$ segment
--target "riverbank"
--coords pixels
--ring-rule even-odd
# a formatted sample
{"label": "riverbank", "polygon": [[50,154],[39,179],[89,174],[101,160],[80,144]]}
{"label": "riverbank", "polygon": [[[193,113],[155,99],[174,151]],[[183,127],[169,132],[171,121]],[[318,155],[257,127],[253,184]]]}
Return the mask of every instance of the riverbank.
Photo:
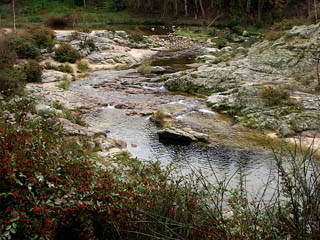
{"label": "riverbank", "polygon": [[[124,31],[94,31],[90,33],[63,32],[56,33],[55,49],[67,42],[86,59],[78,60],[73,64],[57,63],[57,51],[41,51],[41,64],[45,69],[41,77],[42,83],[28,83],[26,89],[36,100],[18,96],[2,99],[0,121],[1,187],[1,222],[1,237],[32,239],[39,236],[50,239],[93,239],[118,238],[233,239],[237,238],[248,239],[287,239],[292,236],[307,239],[318,235],[317,221],[318,211],[318,171],[312,150],[301,154],[294,150],[287,162],[285,156],[275,154],[272,161],[264,154],[243,150],[247,146],[255,148],[256,134],[253,130],[250,142],[244,142],[243,138],[231,145],[241,132],[249,133],[246,128],[234,125],[231,119],[214,112],[206,106],[204,96],[170,93],[165,89],[160,76],[165,72],[174,72],[181,69],[181,59],[185,65],[184,73],[199,68],[193,55],[203,55],[203,45],[190,46],[194,42],[182,39],[181,43],[173,44],[170,37],[168,46],[185,46],[186,50],[166,51],[166,36],[161,43],[147,37],[136,41]],[[127,149],[131,152],[144,153],[156,142],[162,131],[149,121],[151,117],[160,123],[163,119],[165,130],[175,130],[191,141],[203,141],[203,145],[194,144],[179,148],[172,145],[168,149],[174,153],[173,157],[165,167],[159,162],[140,161],[122,152]],[[143,63],[144,68],[139,71],[139,66],[147,55],[160,64]],[[263,175],[263,180],[255,197],[250,186],[256,186]],[[179,164],[188,165],[188,174],[181,175]],[[25,71],[24,61],[18,60],[16,66]],[[310,191],[305,193],[305,181],[311,182]],[[199,161],[200,169],[195,164],[198,158],[208,160],[205,164]],[[280,172],[281,182],[275,181],[279,177],[273,172]],[[250,172],[254,173],[257,179],[250,179]],[[146,123],[150,124],[149,132],[144,129]],[[301,201],[306,204],[299,206],[293,205]],[[311,180],[307,170],[311,165]],[[156,152],[151,152],[151,156],[157,157]],[[141,139],[149,141],[147,146]],[[120,138],[114,138],[118,131]],[[90,67],[98,71],[90,72]],[[266,164],[270,168],[260,168]],[[159,152],[166,152],[161,148]]]}

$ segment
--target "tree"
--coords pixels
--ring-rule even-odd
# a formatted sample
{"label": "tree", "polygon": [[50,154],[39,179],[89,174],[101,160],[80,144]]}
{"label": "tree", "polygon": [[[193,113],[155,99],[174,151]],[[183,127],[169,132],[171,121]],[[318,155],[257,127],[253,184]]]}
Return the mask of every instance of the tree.
{"label": "tree", "polygon": [[12,4],[13,14],[13,22],[14,32],[16,32],[16,22],[15,7],[15,0],[12,0]]}

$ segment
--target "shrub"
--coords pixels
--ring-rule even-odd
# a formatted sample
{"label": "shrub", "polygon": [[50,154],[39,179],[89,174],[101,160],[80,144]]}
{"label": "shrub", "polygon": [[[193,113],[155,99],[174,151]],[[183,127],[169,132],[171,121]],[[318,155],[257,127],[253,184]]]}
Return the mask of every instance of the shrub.
{"label": "shrub", "polygon": [[8,96],[16,91],[16,90],[19,86],[19,82],[18,79],[11,75],[9,73],[5,71],[0,69],[0,93],[4,95]]}
{"label": "shrub", "polygon": [[77,67],[82,73],[85,72],[89,71],[90,69],[89,64],[87,60],[77,60],[76,63]]}
{"label": "shrub", "polygon": [[81,42],[80,46],[82,49],[87,48],[88,48],[92,51],[94,51],[96,48],[96,46],[93,40],[91,39],[87,39],[83,42]]}
{"label": "shrub", "polygon": [[227,46],[228,44],[227,40],[223,38],[220,38],[216,40],[215,43],[215,47],[221,49]]}
{"label": "shrub", "polygon": [[[16,239],[33,239],[37,236],[47,239],[104,239],[108,238],[137,239],[144,233],[152,234],[152,230],[162,230],[175,235],[183,232],[175,230],[175,223],[183,219],[190,220],[190,227],[185,227],[190,237],[200,232],[191,233],[193,220],[189,217],[196,212],[195,202],[189,199],[187,194],[174,186],[168,187],[165,176],[161,172],[159,164],[142,165],[135,159],[130,159],[126,154],[116,157],[123,169],[128,169],[128,163],[133,163],[135,167],[126,171],[134,180],[130,181],[126,178],[121,177],[121,172],[102,171],[93,163],[98,159],[84,149],[81,145],[71,138],[67,138],[55,121],[49,118],[30,120],[25,116],[33,108],[30,100],[16,98],[5,106],[0,107],[15,114],[13,122],[7,123],[0,114],[0,188],[2,194],[0,200],[0,233],[7,238]],[[181,208],[176,208],[174,204],[182,202],[191,215],[184,215]],[[163,225],[153,219],[157,213],[161,213],[161,221],[167,219],[167,224]]]}
{"label": "shrub", "polygon": [[17,37],[14,41],[14,49],[19,58],[26,58],[35,59],[37,58],[39,54],[38,50],[32,41],[28,41],[27,39],[19,37]]}
{"label": "shrub", "polygon": [[282,35],[283,37],[285,33],[283,32],[271,30],[270,31],[266,33],[265,39],[270,41],[274,41],[282,37]]}
{"label": "shrub", "polygon": [[42,73],[42,68],[39,64],[39,63],[34,60],[30,60],[24,65],[23,70],[23,71],[26,77],[26,81],[29,82],[40,82],[43,80],[41,79]]}
{"label": "shrub", "polygon": [[17,57],[16,53],[15,53],[11,47],[10,37],[9,39],[7,35],[0,37],[0,69],[7,69],[13,66]]}
{"label": "shrub", "polygon": [[150,119],[151,121],[155,122],[158,126],[162,126],[163,127],[165,123],[165,118],[168,117],[168,113],[163,109],[159,109],[155,111]]}
{"label": "shrub", "polygon": [[50,50],[53,48],[54,44],[55,32],[48,28],[41,28],[33,26],[27,26],[27,32],[30,33],[31,36],[35,43],[38,48],[46,48]]}
{"label": "shrub", "polygon": [[66,62],[75,63],[79,58],[80,60],[80,55],[78,51],[71,46],[70,44],[66,43],[62,43],[60,46],[54,49],[55,55],[55,59],[60,62]]}
{"label": "shrub", "polygon": [[72,66],[69,64],[68,63],[59,65],[54,65],[49,62],[46,62],[45,65],[45,69],[52,70],[54,70],[67,73],[72,73],[74,72]]}
{"label": "shrub", "polygon": [[64,90],[68,90],[70,85],[70,81],[68,79],[66,75],[65,74],[60,84],[59,84],[56,86]]}
{"label": "shrub", "polygon": [[72,19],[67,17],[49,17],[45,22],[45,26],[53,28],[61,29],[69,27],[72,27],[73,23]]}
{"label": "shrub", "polygon": [[130,35],[133,40],[137,42],[143,41],[144,40],[143,33],[138,31],[133,31],[135,32],[131,32]]}
{"label": "shrub", "polygon": [[138,67],[138,72],[144,75],[150,74],[152,69],[151,68],[150,64],[149,62],[145,62]]}
{"label": "shrub", "polygon": [[288,100],[289,98],[289,94],[284,89],[280,88],[265,87],[264,90],[261,91],[260,96],[267,101],[267,105],[270,106],[278,105],[282,104],[284,100]]}

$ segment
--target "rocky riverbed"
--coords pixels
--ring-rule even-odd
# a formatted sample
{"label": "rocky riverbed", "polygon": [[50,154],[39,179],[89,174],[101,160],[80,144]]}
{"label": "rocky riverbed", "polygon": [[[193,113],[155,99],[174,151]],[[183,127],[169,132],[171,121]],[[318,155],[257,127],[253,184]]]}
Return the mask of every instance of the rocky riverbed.
{"label": "rocky riverbed", "polygon": [[[179,72],[162,76],[166,83],[166,87],[171,90],[195,93],[203,93],[208,95],[207,104],[214,110],[225,113],[233,117],[234,122],[246,127],[264,130],[272,130],[277,132],[278,136],[291,137],[301,135],[308,139],[306,143],[318,135],[320,128],[320,109],[319,84],[317,80],[317,69],[315,49],[319,48],[320,30],[319,25],[301,26],[296,27],[286,32],[280,39],[273,41],[260,41],[246,51],[238,48],[208,49],[209,55],[202,57],[207,59],[206,63],[196,69]],[[229,59],[222,62],[221,59]],[[316,144],[319,148],[318,139]]]}
{"label": "rocky riverbed", "polygon": [[[70,64],[76,73],[70,75],[54,70],[44,70],[43,84],[27,84],[27,90],[33,95],[39,97],[36,111],[50,112],[56,115],[62,125],[72,135],[88,137],[88,144],[102,157],[107,159],[114,154],[127,150],[134,156],[140,159],[157,159],[166,164],[176,162],[188,165],[183,169],[190,169],[190,164],[195,164],[199,168],[208,168],[213,163],[221,175],[237,171],[239,159],[244,159],[247,170],[254,173],[248,179],[256,190],[260,185],[255,184],[258,179],[263,181],[267,179],[271,163],[266,137],[257,129],[270,129],[286,136],[294,136],[299,132],[303,132],[303,141],[309,143],[318,130],[318,95],[312,90],[315,86],[314,79],[309,86],[293,79],[293,75],[298,73],[289,69],[284,72],[275,64],[273,73],[268,67],[263,68],[254,55],[263,53],[262,49],[268,50],[267,45],[271,50],[283,45],[269,42],[261,42],[254,45],[247,53],[238,47],[213,48],[181,37],[168,36],[158,36],[144,37],[137,42],[125,32],[95,31],[88,33],[76,33],[69,31],[57,31],[57,41],[68,42],[80,51],[82,56],[88,61],[91,71],[84,74],[80,72],[75,64]],[[290,94],[279,105],[269,106],[261,94],[269,86],[283,89]],[[83,40],[92,39],[96,48],[83,48]],[[44,53],[44,63],[58,64],[52,60],[52,53]],[[148,61],[150,71],[143,73],[139,71],[139,65]],[[291,31],[315,31],[316,26],[311,26]],[[58,86],[67,79],[71,85],[64,89]],[[218,57],[229,60],[218,63]],[[269,137],[277,137],[271,130]],[[297,122],[293,129],[292,117]],[[286,41],[280,38],[277,42]],[[173,90],[181,92],[171,92],[167,90]],[[314,37],[314,33],[307,36]],[[291,137],[289,141],[296,140]]]}

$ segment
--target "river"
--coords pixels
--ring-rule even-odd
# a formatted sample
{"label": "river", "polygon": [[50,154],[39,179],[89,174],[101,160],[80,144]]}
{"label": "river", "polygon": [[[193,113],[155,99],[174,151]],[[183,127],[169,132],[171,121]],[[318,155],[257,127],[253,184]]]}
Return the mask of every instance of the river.
{"label": "river", "polygon": [[[254,150],[254,144],[245,141],[237,131],[233,129],[233,122],[227,117],[212,111],[207,106],[203,97],[167,92],[159,74],[152,74],[145,76],[139,73],[136,68],[124,70],[107,70],[90,73],[88,77],[73,82],[70,87],[71,91],[81,92],[98,97],[103,104],[85,115],[85,120],[91,126],[108,132],[108,137],[122,140],[126,142],[128,151],[135,157],[144,160],[160,161],[163,165],[174,164],[180,167],[180,174],[185,175],[190,174],[192,170],[206,172],[211,175],[211,181],[217,181],[216,177],[221,180],[238,172],[241,165],[247,181],[246,186],[251,194],[257,194],[269,180],[274,177],[276,172],[273,168],[273,156],[264,151]],[[175,127],[184,128],[189,128],[209,135],[212,140],[210,145],[200,144],[183,145],[175,144],[167,144],[160,142],[157,133],[160,129],[150,120],[150,114],[158,108],[162,108],[169,112],[174,120]],[[164,67],[170,73],[195,67],[195,57],[198,50],[178,52],[173,51],[160,53],[151,59],[151,65]],[[239,175],[237,173],[230,183],[231,187],[238,185]]]}

